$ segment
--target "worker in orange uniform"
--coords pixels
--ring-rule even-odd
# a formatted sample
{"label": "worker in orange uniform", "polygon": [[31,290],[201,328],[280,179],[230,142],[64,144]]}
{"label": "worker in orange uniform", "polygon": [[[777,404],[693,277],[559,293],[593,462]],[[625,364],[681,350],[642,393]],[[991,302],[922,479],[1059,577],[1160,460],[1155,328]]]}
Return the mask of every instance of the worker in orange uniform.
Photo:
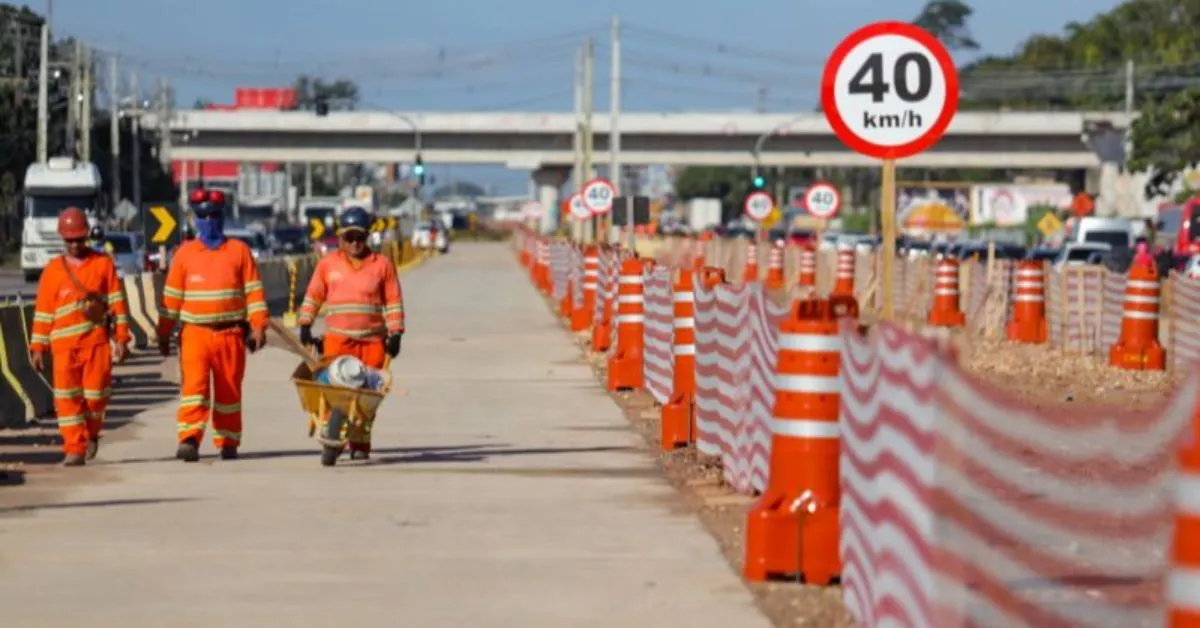
{"label": "worker in orange uniform", "polygon": [[111,390],[113,361],[124,362],[131,339],[125,297],[112,258],[93,249],[88,243],[89,229],[86,213],[77,208],[67,208],[59,217],[57,230],[66,244],[66,252],[46,265],[38,286],[30,345],[30,363],[39,373],[45,369],[47,352],[51,353],[53,366],[52,377],[54,404],[63,445],[65,466],[80,466],[95,457]]}
{"label": "worker in orange uniform", "polygon": [[[339,249],[323,257],[316,266],[300,309],[299,320],[302,344],[313,345],[311,327],[318,313],[323,311],[325,320],[323,355],[328,359],[346,355],[355,357],[368,367],[378,369],[384,367],[385,355],[394,358],[400,353],[405,323],[402,291],[394,265],[386,256],[373,252],[368,246],[368,229],[374,220],[364,208],[350,206],[338,218]],[[349,442],[351,459],[364,460],[369,458],[370,441],[368,433],[362,442]],[[340,434],[327,434],[331,440],[339,440]]]}
{"label": "worker in orange uniform", "polygon": [[169,356],[171,336],[177,321],[182,323],[179,340],[182,389],[177,419],[178,441],[177,457],[187,463],[199,460],[199,447],[211,411],[215,445],[222,459],[236,459],[242,438],[242,392],[247,350],[254,352],[264,346],[268,315],[261,279],[250,249],[244,242],[224,236],[225,195],[222,191],[197,189],[189,197],[198,237],[182,244],[170,263],[163,290],[162,307],[157,333],[161,353]]}

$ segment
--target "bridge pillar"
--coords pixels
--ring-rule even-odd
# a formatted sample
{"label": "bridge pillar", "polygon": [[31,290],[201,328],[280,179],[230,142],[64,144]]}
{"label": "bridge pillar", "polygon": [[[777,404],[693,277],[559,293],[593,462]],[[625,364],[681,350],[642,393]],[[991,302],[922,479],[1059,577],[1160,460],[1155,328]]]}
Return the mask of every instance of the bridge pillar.
{"label": "bridge pillar", "polygon": [[537,188],[537,199],[543,209],[541,228],[542,233],[550,233],[557,229],[561,219],[559,202],[561,189],[567,180],[570,172],[570,168],[561,166],[543,166],[532,172],[532,177]]}

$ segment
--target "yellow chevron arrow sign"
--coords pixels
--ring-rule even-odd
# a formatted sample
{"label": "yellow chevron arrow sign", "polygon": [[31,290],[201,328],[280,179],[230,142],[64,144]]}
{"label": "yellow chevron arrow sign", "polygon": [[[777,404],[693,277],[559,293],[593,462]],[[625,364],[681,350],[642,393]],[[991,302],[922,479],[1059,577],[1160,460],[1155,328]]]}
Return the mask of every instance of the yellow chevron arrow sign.
{"label": "yellow chevron arrow sign", "polygon": [[161,244],[167,242],[174,232],[177,226],[177,222],[171,210],[163,206],[154,206],[149,208],[150,212],[158,222],[158,227],[152,236],[151,241],[156,244]]}
{"label": "yellow chevron arrow sign", "polygon": [[310,240],[317,241],[325,234],[325,224],[319,219],[313,218],[309,220],[310,228]]}

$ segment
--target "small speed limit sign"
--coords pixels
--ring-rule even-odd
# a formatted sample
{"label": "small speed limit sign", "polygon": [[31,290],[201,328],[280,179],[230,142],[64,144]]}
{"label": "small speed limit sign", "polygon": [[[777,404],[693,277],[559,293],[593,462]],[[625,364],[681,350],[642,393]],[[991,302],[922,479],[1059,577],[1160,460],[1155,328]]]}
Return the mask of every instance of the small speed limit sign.
{"label": "small speed limit sign", "polygon": [[837,215],[840,205],[840,194],[835,186],[825,183],[815,183],[807,189],[804,198],[805,207],[812,217],[822,219],[830,219]]}
{"label": "small speed limit sign", "polygon": [[571,195],[568,201],[569,212],[572,218],[582,221],[591,218],[591,212],[586,206],[583,194],[576,193]]}
{"label": "small speed limit sign", "polygon": [[595,215],[607,214],[612,208],[616,194],[615,188],[611,182],[602,178],[596,178],[586,182],[581,191],[584,204],[588,211]]}
{"label": "small speed limit sign", "polygon": [[757,191],[747,196],[744,205],[744,212],[750,219],[756,222],[763,222],[769,217],[774,207],[774,203],[770,195],[765,192]]}
{"label": "small speed limit sign", "polygon": [[910,156],[926,150],[942,136],[957,111],[959,93],[957,71],[946,48],[927,31],[907,23],[887,21],[871,24],[852,33],[835,48],[824,69],[821,94],[822,106],[829,124],[844,144],[859,153],[881,159],[895,159]]}

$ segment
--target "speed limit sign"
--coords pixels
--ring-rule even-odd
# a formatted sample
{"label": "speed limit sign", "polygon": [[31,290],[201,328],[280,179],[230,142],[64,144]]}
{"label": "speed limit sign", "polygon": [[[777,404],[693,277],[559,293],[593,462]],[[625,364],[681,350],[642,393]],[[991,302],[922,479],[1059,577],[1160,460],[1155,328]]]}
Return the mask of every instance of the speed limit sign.
{"label": "speed limit sign", "polygon": [[614,185],[606,179],[600,178],[594,178],[586,183],[582,188],[582,196],[585,207],[591,214],[598,215],[606,214],[612,209],[616,193]]}
{"label": "speed limit sign", "polygon": [[820,182],[814,184],[807,189],[804,198],[805,207],[812,217],[822,219],[830,219],[837,215],[840,205],[841,198],[837,188],[827,183]]}
{"label": "speed limit sign", "polygon": [[757,191],[748,195],[744,203],[744,212],[750,219],[756,222],[763,222],[769,217],[774,207],[774,203],[771,197],[767,192]]}
{"label": "speed limit sign", "polygon": [[923,29],[904,22],[886,21],[868,25],[852,33],[835,48],[824,69],[821,95],[822,107],[829,124],[841,141],[856,152],[880,159],[894,159],[906,157],[922,152],[938,141],[956,114],[959,95],[957,71],[947,50],[937,39]]}
{"label": "speed limit sign", "polygon": [[582,221],[591,218],[591,212],[586,206],[583,195],[579,193],[573,193],[568,201],[569,212],[572,218]]}

